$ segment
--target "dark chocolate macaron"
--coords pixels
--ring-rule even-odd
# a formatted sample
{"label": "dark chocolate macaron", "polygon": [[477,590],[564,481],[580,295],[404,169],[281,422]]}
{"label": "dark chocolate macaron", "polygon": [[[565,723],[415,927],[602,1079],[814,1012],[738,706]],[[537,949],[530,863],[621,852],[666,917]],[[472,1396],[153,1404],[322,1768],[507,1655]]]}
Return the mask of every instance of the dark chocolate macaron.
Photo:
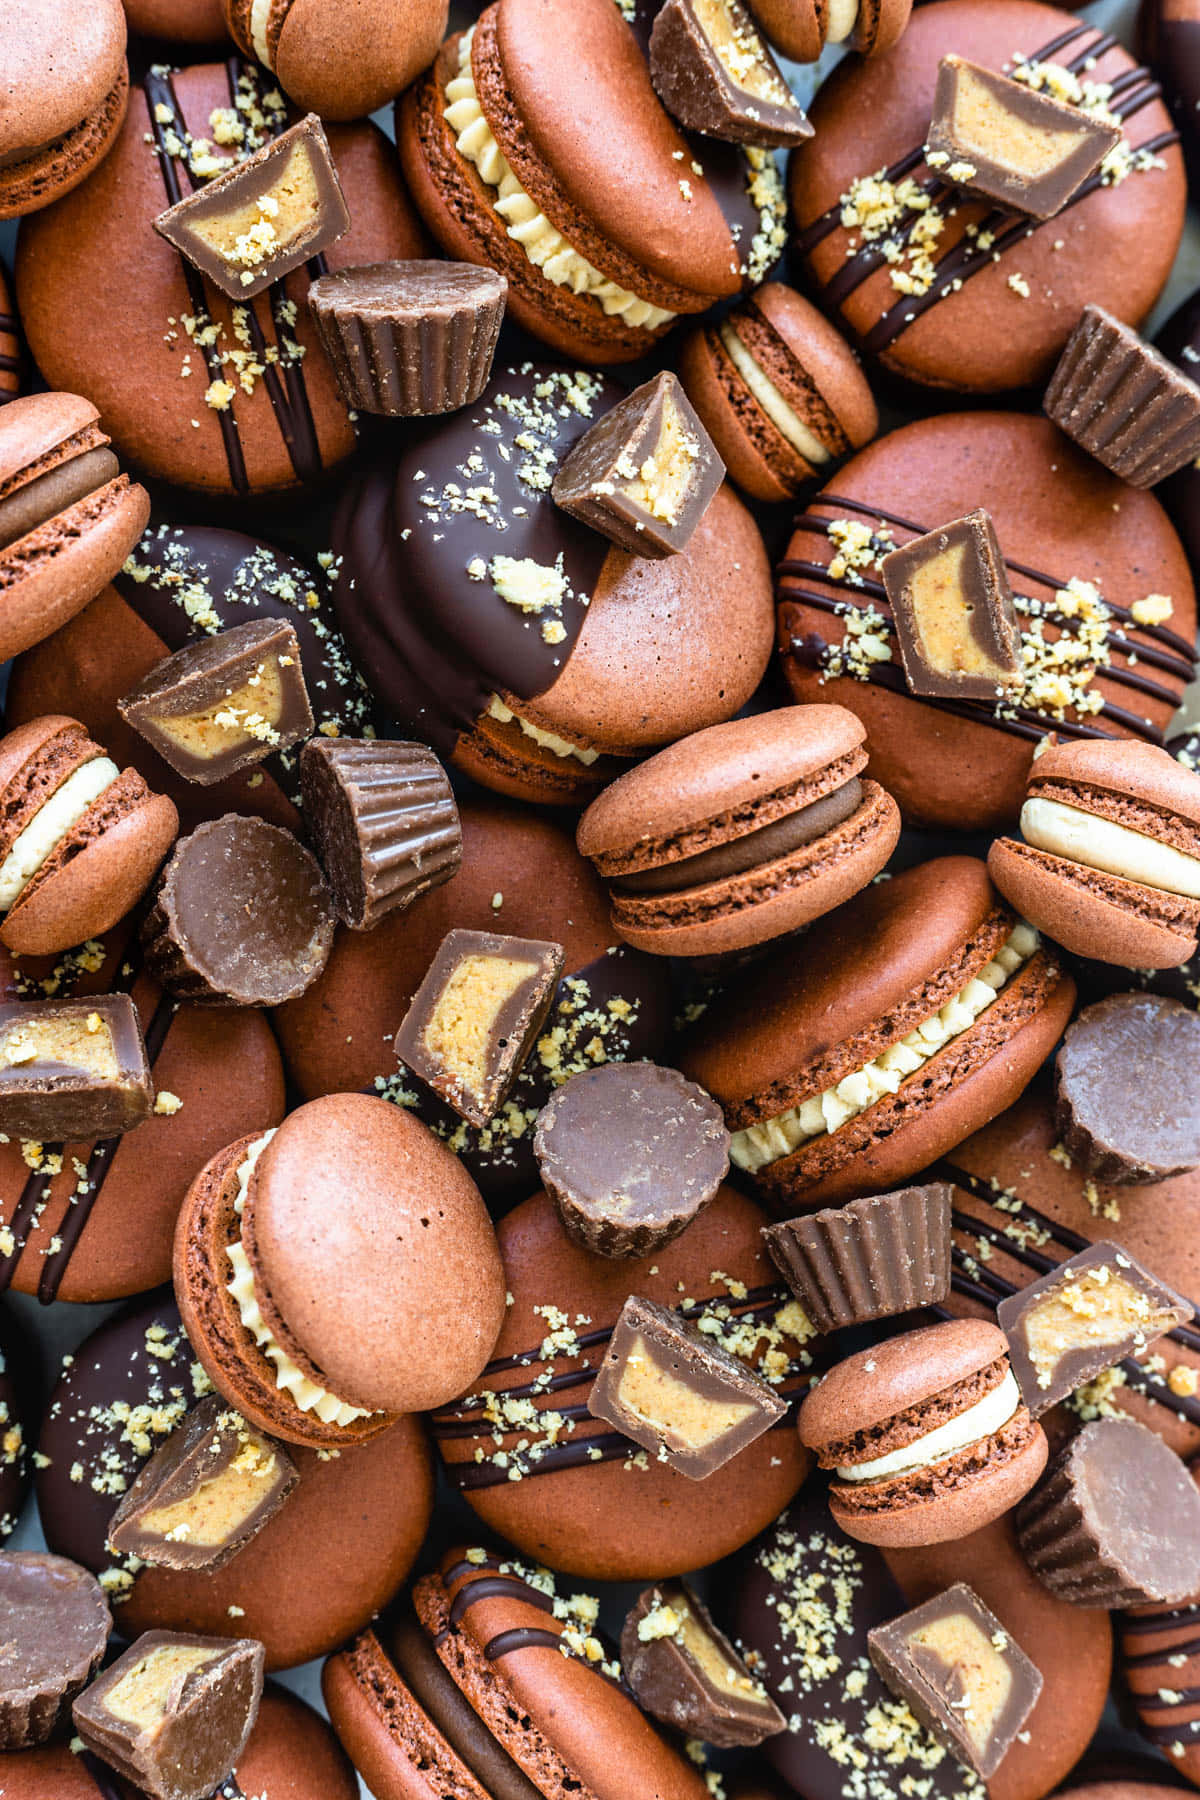
{"label": "dark chocolate macaron", "polygon": [[577,842],[610,887],[614,927],[628,944],[661,955],[706,955],[745,948],[785,934],[830,911],[864,887],[886,862],[900,835],[899,809],[875,781],[860,779],[867,760],[862,727],[844,708],[817,705],[786,708],[720,724],[681,740],[618,779],[590,806],[579,823]]}
{"label": "dark chocolate macaron", "polygon": [[109,152],[125,116],[128,99],[128,77],[125,63],[126,23],[120,0],[99,0],[71,19],[68,30],[58,0],[10,0],[5,16],[4,105],[0,128],[0,219],[30,214],[79,185]]}
{"label": "dark chocolate macaron", "polygon": [[925,863],[869,888],[811,931],[799,947],[784,947],[706,1013],[685,1044],[680,1067],[721,1101],[732,1134],[731,1157],[781,1216],[898,1184],[925,1167],[1016,1098],[1057,1040],[1070,1015],[1076,989],[1051,950],[1003,904],[978,859],[950,856]]}
{"label": "dark chocolate macaron", "polygon": [[851,1536],[882,1546],[918,1546],[966,1536],[1007,1512],[1034,1485],[1046,1464],[1048,1448],[1044,1433],[1028,1412],[1009,1362],[1004,1333],[982,1320],[954,1320],[890,1339],[841,1362],[813,1388],[800,1411],[800,1438],[833,1473],[830,1494],[832,1515]]}

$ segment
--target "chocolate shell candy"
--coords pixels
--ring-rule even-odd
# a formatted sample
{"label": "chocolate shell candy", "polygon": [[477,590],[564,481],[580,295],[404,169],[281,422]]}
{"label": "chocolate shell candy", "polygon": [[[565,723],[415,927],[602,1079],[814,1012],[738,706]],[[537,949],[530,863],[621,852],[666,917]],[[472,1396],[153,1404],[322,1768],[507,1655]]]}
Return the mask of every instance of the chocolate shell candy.
{"label": "chocolate shell candy", "polygon": [[47,1742],[73,1699],[93,1677],[104,1654],[113,1621],[100,1583],[87,1571],[63,1557],[32,1552],[6,1552],[0,1555],[0,1751],[19,1749]]}
{"label": "chocolate shell candy", "polygon": [[406,907],[429,890],[451,879],[462,862],[462,833],[456,802],[444,769],[434,754],[422,744],[385,740],[315,737],[304,746],[300,760],[302,803],[339,919],[353,930],[369,930],[389,913]]}
{"label": "chocolate shell candy", "polygon": [[430,416],[452,412],[476,400],[488,382],[506,304],[507,281],[492,268],[440,261],[407,261],[346,268],[320,277],[309,287],[309,306],[344,397],[355,410],[391,416]]}
{"label": "chocolate shell candy", "polygon": [[1086,306],[1054,370],[1042,404],[1048,416],[1073,440],[1110,471],[1139,488],[1150,488],[1200,456],[1200,388],[1128,327],[1096,305]]}
{"label": "chocolate shell candy", "polygon": [[856,1200],[762,1229],[768,1251],[818,1333],[895,1315],[944,1300],[950,1291],[951,1211],[949,1185],[940,1182]]}
{"label": "chocolate shell candy", "polygon": [[1161,1182],[1200,1166],[1200,1102],[1194,1073],[1200,1060],[1200,1015],[1179,1001],[1152,993],[1116,993],[1083,1010],[1068,1029],[1056,1059],[1056,1124],[1072,1163],[1094,1180],[1112,1187]]}

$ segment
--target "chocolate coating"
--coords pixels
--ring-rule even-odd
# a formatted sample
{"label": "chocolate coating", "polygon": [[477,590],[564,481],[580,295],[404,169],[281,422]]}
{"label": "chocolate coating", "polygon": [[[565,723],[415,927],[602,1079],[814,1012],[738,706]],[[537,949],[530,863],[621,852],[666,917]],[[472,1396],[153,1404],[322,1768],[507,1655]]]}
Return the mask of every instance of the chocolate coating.
{"label": "chocolate coating", "polygon": [[99,1667],[112,1626],[111,1613],[99,1584],[86,1570],[60,1557],[32,1552],[7,1552],[0,1559],[0,1618],[4,1619],[0,1658],[0,1748],[11,1750],[46,1742],[71,1701]]}
{"label": "chocolate coating", "polygon": [[1056,1060],[1058,1125],[1070,1156],[1088,1175],[1112,1185],[1157,1182],[1200,1166],[1200,1109],[1194,1076],[1200,1057],[1200,1016],[1179,1002],[1152,994],[1116,994],[1083,1011],[1068,1029]]}

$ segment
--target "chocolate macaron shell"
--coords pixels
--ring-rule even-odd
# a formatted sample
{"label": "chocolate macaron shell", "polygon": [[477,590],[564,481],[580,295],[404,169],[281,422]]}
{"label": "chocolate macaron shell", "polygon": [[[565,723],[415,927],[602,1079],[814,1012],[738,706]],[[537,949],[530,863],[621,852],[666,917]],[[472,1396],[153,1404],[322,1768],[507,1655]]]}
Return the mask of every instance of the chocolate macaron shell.
{"label": "chocolate macaron shell", "polygon": [[6,14],[5,107],[0,129],[0,219],[29,213],[78,185],[109,151],[125,113],[129,89],[125,64],[126,22],[119,0],[102,0],[66,34],[56,0],[14,0]]}
{"label": "chocolate macaron shell", "polygon": [[714,327],[701,325],[690,330],[679,345],[677,369],[691,403],[702,420],[726,466],[729,479],[751,498],[768,503],[780,503],[790,498],[812,477],[812,466],[776,431],[734,368]]}
{"label": "chocolate macaron shell", "polygon": [[1100,960],[1147,969],[1167,969],[1179,966],[1195,954],[1200,926],[1200,903],[1087,867],[1007,838],[994,841],[988,856],[988,870],[1011,903],[1068,951]]}
{"label": "chocolate macaron shell", "polygon": [[[150,226],[165,207],[188,190],[184,165],[165,151],[166,133],[211,139],[210,119],[216,109],[261,110],[275,130],[289,123],[286,113],[261,105],[271,81],[235,58],[230,64],[199,64],[167,76],[151,68],[131,96],[126,123],[114,149],[88,186],[23,224],[17,251],[17,292],[31,347],[43,375],[58,388],[82,388],[100,409],[115,445],[131,462],[176,485],[242,497],[313,481],[352,453],[355,433],[305,304],[310,276],[302,268],[247,305],[252,346],[291,338],[305,353],[245,387],[231,356],[242,354],[229,300],[199,276]],[[333,267],[421,255],[424,240],[402,185],[391,146],[375,126],[367,123],[331,127],[327,135],[353,223],[324,258]],[[188,337],[181,320],[205,314],[221,335],[207,351]],[[204,399],[213,382],[227,382],[236,391],[223,407]],[[191,367],[193,379],[181,380],[181,367]]]}
{"label": "chocolate macaron shell", "polygon": [[326,120],[351,120],[365,117],[394,98],[433,60],[447,25],[447,0],[401,0],[400,4],[329,5],[326,0],[292,0],[282,8],[282,22],[268,24],[272,69],[289,98],[304,111],[315,111]]}
{"label": "chocolate macaron shell", "polygon": [[803,1441],[815,1451],[832,1441],[850,1438],[974,1376],[1007,1354],[1007,1340],[999,1327],[980,1319],[964,1319],[900,1334],[835,1366],[813,1389],[801,1408],[800,1432]]}
{"label": "chocolate macaron shell", "polygon": [[888,1505],[865,1514],[840,1500],[845,1489],[835,1485],[830,1492],[830,1512],[843,1528],[865,1541],[883,1548],[902,1548],[957,1541],[1010,1511],[1035,1486],[1047,1463],[1050,1446],[1040,1425],[1032,1423],[1023,1443],[1004,1459],[972,1470],[959,1484],[945,1478],[941,1469],[933,1470],[929,1490],[921,1494],[918,1476],[916,1489],[896,1487],[894,1509]]}
{"label": "chocolate macaron shell", "polygon": [[[147,1460],[211,1386],[184,1331],[169,1288],[141,1298],[104,1321],[79,1347],[56,1387],[42,1424],[37,1479],[38,1509],[49,1545],[105,1578],[115,1603],[118,1633],[129,1640],[153,1628],[256,1637],[266,1646],[268,1667],[283,1669],[327,1653],[366,1624],[404,1580],[428,1527],[433,1497],[432,1461],[424,1431],[417,1419],[403,1419],[374,1442],[337,1455],[298,1446],[288,1450],[300,1478],[284,1505],[237,1555],[219,1569],[188,1572],[124,1562],[106,1548],[107,1531],[118,1503]],[[145,1429],[129,1429],[131,1416]]]}
{"label": "chocolate macaron shell", "polygon": [[[1072,447],[1048,421],[1007,412],[930,418],[893,432],[861,451],[801,515],[778,574],[778,639],[785,675],[796,699],[840,702],[859,714],[873,753],[868,771],[897,799],[907,823],[938,828],[1000,830],[1019,815],[1036,744],[1053,732],[1074,739],[1100,734],[1160,744],[1194,670],[1195,592],[1182,548],[1158,500],[1110,477]],[[999,718],[979,703],[947,705],[910,695],[903,679],[888,606],[873,556],[980,504],[982,496],[993,517],[1015,592],[1052,614],[1039,633],[1052,646],[1067,627],[1076,672],[1090,632],[1095,634],[1100,663],[1077,690],[1086,711],[1062,710],[1060,682],[1039,704],[1039,688],[1028,689],[1015,718]],[[891,658],[850,664],[859,678],[837,671],[848,606],[881,615],[877,636]],[[1071,583],[1094,583],[1111,616],[1061,618],[1056,595]],[[843,520],[851,531],[888,529],[859,568],[830,541]],[[1171,596],[1173,610],[1166,626],[1138,626],[1127,610],[1152,592]],[[1062,673],[1034,642],[1036,618],[1019,614],[1028,651],[1054,675]],[[932,13],[959,1],[941,0]]]}
{"label": "chocolate macaron shell", "polygon": [[123,0],[130,32],[163,40],[197,45],[220,44],[228,35],[221,0]]}
{"label": "chocolate macaron shell", "polygon": [[[692,1301],[691,1317],[724,1315],[725,1334],[778,1378],[778,1392],[789,1398],[803,1392],[816,1355],[790,1334],[807,1327],[762,1248],[762,1210],[727,1186],[676,1240],[645,1258],[616,1262],[593,1256],[569,1239],[548,1196],[540,1193],[508,1214],[497,1229],[512,1299],[492,1360],[472,1391],[497,1394],[501,1412],[515,1398],[518,1412],[543,1365],[562,1381],[532,1403],[548,1419],[496,1427],[478,1404],[442,1407],[434,1416],[433,1433],[448,1474],[486,1526],[527,1555],[564,1571],[597,1580],[630,1580],[674,1574],[722,1558],[746,1542],[787,1504],[808,1471],[811,1462],[786,1418],[703,1481],[693,1481],[651,1458],[642,1466],[624,1439],[587,1414],[586,1399],[612,1328],[631,1291],[670,1306]],[[547,1333],[546,1306],[571,1323]],[[504,1463],[497,1460],[496,1430],[503,1431]],[[752,1323],[743,1330],[736,1317],[748,1312]]]}

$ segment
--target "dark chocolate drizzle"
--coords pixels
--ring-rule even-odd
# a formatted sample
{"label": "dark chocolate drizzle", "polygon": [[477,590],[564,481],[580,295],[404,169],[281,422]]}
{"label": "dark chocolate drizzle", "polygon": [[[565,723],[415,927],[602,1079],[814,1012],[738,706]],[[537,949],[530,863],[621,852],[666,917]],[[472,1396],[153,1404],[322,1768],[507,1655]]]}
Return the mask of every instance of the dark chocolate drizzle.
{"label": "dark chocolate drizzle", "polygon": [[1132,1651],[1127,1647],[1131,1642],[1169,1635],[1180,1629],[1200,1627],[1200,1604],[1193,1603],[1163,1609],[1147,1616],[1119,1615],[1123,1670],[1156,1669],[1163,1671],[1163,1687],[1170,1690],[1172,1697],[1168,1702],[1161,1698],[1161,1690],[1147,1693],[1129,1692],[1139,1717],[1139,1729],[1148,1741],[1163,1747],[1168,1747],[1200,1732],[1200,1719],[1160,1722],[1145,1716],[1149,1712],[1171,1714],[1200,1704],[1200,1686],[1176,1687],[1168,1659],[1194,1657],[1200,1653],[1200,1631],[1182,1641],[1152,1649]]}
{"label": "dark chocolate drizzle", "polygon": [[[803,558],[785,558],[777,567],[776,602],[793,603],[838,617],[865,598],[878,610],[889,635],[895,635],[884,583],[858,570],[835,577],[826,565]],[[1109,629],[1105,635],[1108,646],[1175,677],[1183,687],[1195,677],[1196,652],[1184,637],[1160,625],[1138,625],[1129,609],[1103,598],[1105,609],[1125,628]],[[1083,720],[1060,719],[1027,707],[1011,706],[1000,712],[982,702],[923,697],[923,703],[1036,742],[1052,731],[1069,738],[1102,738],[1113,734]],[[917,537],[932,528],[843,495],[823,492],[794,521],[794,529],[828,537],[830,525],[847,513],[874,520]],[[1106,682],[1145,694],[1176,711],[1181,695],[1133,669],[1108,663],[1096,671]],[[1105,697],[1099,715],[1133,735],[1161,747],[1166,734],[1143,717]],[[793,634],[785,650],[805,666],[822,667],[827,641],[814,634],[800,638]],[[1023,580],[1057,594],[1067,581],[1006,557],[1006,566],[1015,584]],[[867,681],[898,693],[910,693],[901,666],[896,661],[869,665]],[[1068,631],[1071,622],[1050,604],[1039,600],[1037,616]],[[833,598],[800,583],[817,581],[844,592],[848,599]],[[810,508],[831,508],[830,517],[824,518]],[[1128,632],[1141,634],[1135,642]]]}
{"label": "dark chocolate drizzle", "polygon": [[[969,1174],[947,1158],[935,1166],[932,1176],[950,1183],[984,1205],[995,1208],[998,1199],[1004,1199],[1003,1219],[1019,1221],[1062,1253],[1056,1256],[1027,1244],[1000,1226],[954,1207],[951,1225],[958,1235],[984,1241],[1031,1272],[1031,1279],[1039,1278],[1089,1246],[1091,1240],[1061,1224],[1007,1190],[998,1190],[989,1180]],[[1000,1301],[1020,1291],[1019,1287],[986,1266],[955,1241],[952,1246],[952,1290],[994,1312]],[[1165,1378],[1131,1357],[1117,1364],[1126,1376],[1126,1384],[1200,1429],[1200,1399],[1174,1393]],[[1182,1323],[1164,1334],[1183,1349],[1200,1354],[1200,1329]],[[946,1307],[935,1309],[949,1317]]]}
{"label": "dark chocolate drizzle", "polygon": [[[878,355],[892,346],[910,324],[985,268],[991,267],[1006,250],[1040,229],[1040,223],[1004,208],[994,208],[979,222],[977,235],[960,238],[937,264],[935,280],[924,294],[901,295],[865,333],[856,333],[863,351]],[[824,305],[840,313],[845,301],[888,261],[881,246],[864,245],[848,257],[827,281],[820,282],[810,267],[810,273]],[[1081,23],[1031,54],[1026,61],[1038,63],[1052,60],[1059,52],[1096,30],[1096,36],[1063,65],[1076,75],[1119,44],[1113,36]],[[1162,89],[1140,65],[1113,78],[1110,109],[1123,123],[1160,96]],[[841,225],[841,200],[794,236],[795,252],[805,259]],[[884,180],[896,183],[924,163],[924,146],[917,146],[884,170]],[[918,185],[936,207],[959,191],[953,184],[930,172]],[[1100,171],[1095,172],[1049,223],[1055,225],[1061,216],[1103,186]],[[1152,155],[1179,141],[1179,133],[1173,130],[1156,135],[1134,149]],[[908,232],[920,215],[911,207],[903,213],[890,237]],[[986,250],[978,248],[979,236],[991,237]]]}
{"label": "dark chocolate drizzle", "polygon": [[[45,1256],[37,1290],[38,1301],[45,1306],[55,1301],[71,1260],[99,1198],[122,1138],[97,1139],[88,1155],[82,1191],[78,1182],[71,1190],[61,1228],[57,1234],[60,1247]],[[9,1290],[38,1216],[43,1195],[55,1178],[46,1169],[36,1169],[29,1172],[7,1227],[14,1241],[12,1253],[0,1259],[0,1294]],[[162,993],[144,1034],[148,1061],[152,1069],[162,1049],[179,1004]],[[143,967],[140,946],[135,942],[129,946],[110,991],[130,992]],[[61,1143],[44,1146],[44,1155],[62,1155],[67,1147]]]}
{"label": "dark chocolate drizzle", "polygon": [[[534,1586],[515,1568],[489,1554],[483,1562],[461,1560],[442,1575],[443,1584],[447,1587],[459,1581],[463,1584],[451,1601],[448,1627],[436,1641],[444,1642],[476,1603],[492,1598],[509,1598],[549,1614],[554,1613],[555,1597]],[[482,1648],[487,1661],[495,1662],[519,1650],[536,1647],[550,1648],[559,1653],[563,1652],[564,1642],[561,1633],[523,1625],[494,1635]],[[617,1679],[604,1667],[586,1661],[581,1666],[625,1692],[629,1692],[623,1677]],[[619,1666],[619,1653],[600,1630],[594,1628],[591,1633],[601,1643],[607,1663]]]}

